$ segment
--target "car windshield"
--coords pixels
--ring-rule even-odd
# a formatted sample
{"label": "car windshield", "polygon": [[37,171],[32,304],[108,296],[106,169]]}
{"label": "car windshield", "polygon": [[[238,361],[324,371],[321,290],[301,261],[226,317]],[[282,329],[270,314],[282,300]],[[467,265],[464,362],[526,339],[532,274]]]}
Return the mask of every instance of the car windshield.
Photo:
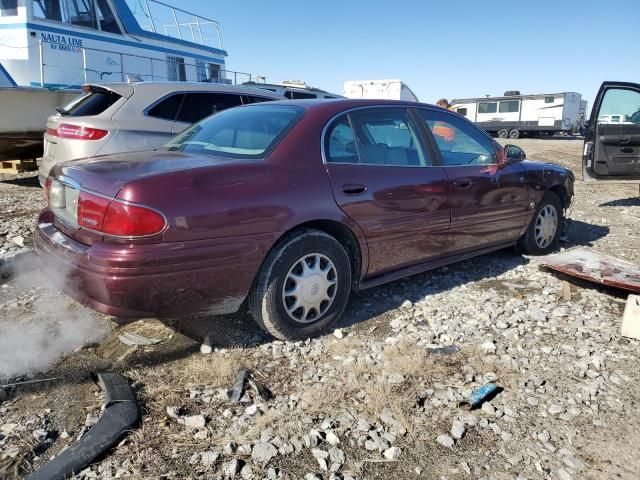
{"label": "car windshield", "polygon": [[304,109],[300,107],[280,105],[267,105],[264,104],[228,109],[211,116],[189,128],[164,146],[169,150],[222,156],[230,158],[247,159],[260,158],[266,155],[278,142],[304,113]]}

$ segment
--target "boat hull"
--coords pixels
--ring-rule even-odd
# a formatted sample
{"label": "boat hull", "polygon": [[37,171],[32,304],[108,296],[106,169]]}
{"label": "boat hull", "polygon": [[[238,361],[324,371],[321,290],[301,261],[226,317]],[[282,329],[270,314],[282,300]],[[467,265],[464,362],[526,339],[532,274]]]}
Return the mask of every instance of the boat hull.
{"label": "boat hull", "polygon": [[43,134],[46,128],[46,122],[48,117],[56,112],[55,108],[65,104],[82,92],[78,90],[51,90],[42,88],[20,87],[5,87],[0,89],[0,160],[31,159],[43,156]]}

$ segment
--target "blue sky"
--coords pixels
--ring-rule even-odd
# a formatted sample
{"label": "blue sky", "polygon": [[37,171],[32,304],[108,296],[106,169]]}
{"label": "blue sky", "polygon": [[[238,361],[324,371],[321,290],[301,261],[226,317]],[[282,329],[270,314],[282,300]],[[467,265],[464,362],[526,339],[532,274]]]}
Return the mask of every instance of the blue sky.
{"label": "blue sky", "polygon": [[501,94],[507,90],[519,90],[524,93],[578,91],[591,103],[602,80],[640,81],[640,0],[580,1],[483,1],[441,0],[437,2],[419,1],[338,1],[310,2],[228,1],[164,0],[168,3],[220,20],[222,26],[224,47],[229,51],[228,68],[267,76],[268,81],[277,82],[287,79],[301,79],[314,86],[342,94],[343,81],[382,78],[399,78],[409,85],[422,101],[431,103],[441,97],[453,98]]}

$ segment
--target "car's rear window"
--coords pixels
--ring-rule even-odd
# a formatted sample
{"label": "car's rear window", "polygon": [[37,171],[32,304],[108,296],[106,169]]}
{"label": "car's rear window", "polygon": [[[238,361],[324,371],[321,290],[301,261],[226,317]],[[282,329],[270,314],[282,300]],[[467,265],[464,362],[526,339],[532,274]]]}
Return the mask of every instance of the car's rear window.
{"label": "car's rear window", "polygon": [[222,111],[192,126],[164,146],[169,150],[222,156],[230,158],[247,159],[261,158],[270,151],[304,113],[304,109],[296,106],[272,105],[262,104],[235,108]]}
{"label": "car's rear window", "polygon": [[110,90],[101,90],[83,94],[76,98],[62,108],[60,113],[66,116],[91,116],[98,115],[102,113],[118,101],[122,96]]}

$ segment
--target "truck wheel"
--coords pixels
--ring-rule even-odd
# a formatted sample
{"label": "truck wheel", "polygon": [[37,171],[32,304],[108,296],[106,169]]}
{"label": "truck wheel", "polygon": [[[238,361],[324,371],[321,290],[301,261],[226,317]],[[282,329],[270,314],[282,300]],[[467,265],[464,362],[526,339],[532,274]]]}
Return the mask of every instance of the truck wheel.
{"label": "truck wheel", "polygon": [[511,129],[508,134],[509,138],[514,139],[518,139],[520,136],[520,131],[517,129]]}
{"label": "truck wheel", "polygon": [[308,229],[296,232],[278,244],[268,255],[257,277],[249,297],[249,309],[256,322],[265,330],[278,339],[287,340],[303,339],[317,335],[328,329],[337,322],[346,306],[351,288],[351,266],[349,257],[342,245],[333,237],[321,231]]}
{"label": "truck wheel", "polygon": [[501,138],[507,138],[509,133],[508,130],[504,129],[500,129],[497,133],[498,137]]}
{"label": "truck wheel", "polygon": [[564,211],[559,197],[551,191],[547,191],[539,203],[532,220],[525,233],[520,239],[518,243],[519,248],[526,253],[534,255],[545,255],[557,249],[560,237],[564,224]]}

